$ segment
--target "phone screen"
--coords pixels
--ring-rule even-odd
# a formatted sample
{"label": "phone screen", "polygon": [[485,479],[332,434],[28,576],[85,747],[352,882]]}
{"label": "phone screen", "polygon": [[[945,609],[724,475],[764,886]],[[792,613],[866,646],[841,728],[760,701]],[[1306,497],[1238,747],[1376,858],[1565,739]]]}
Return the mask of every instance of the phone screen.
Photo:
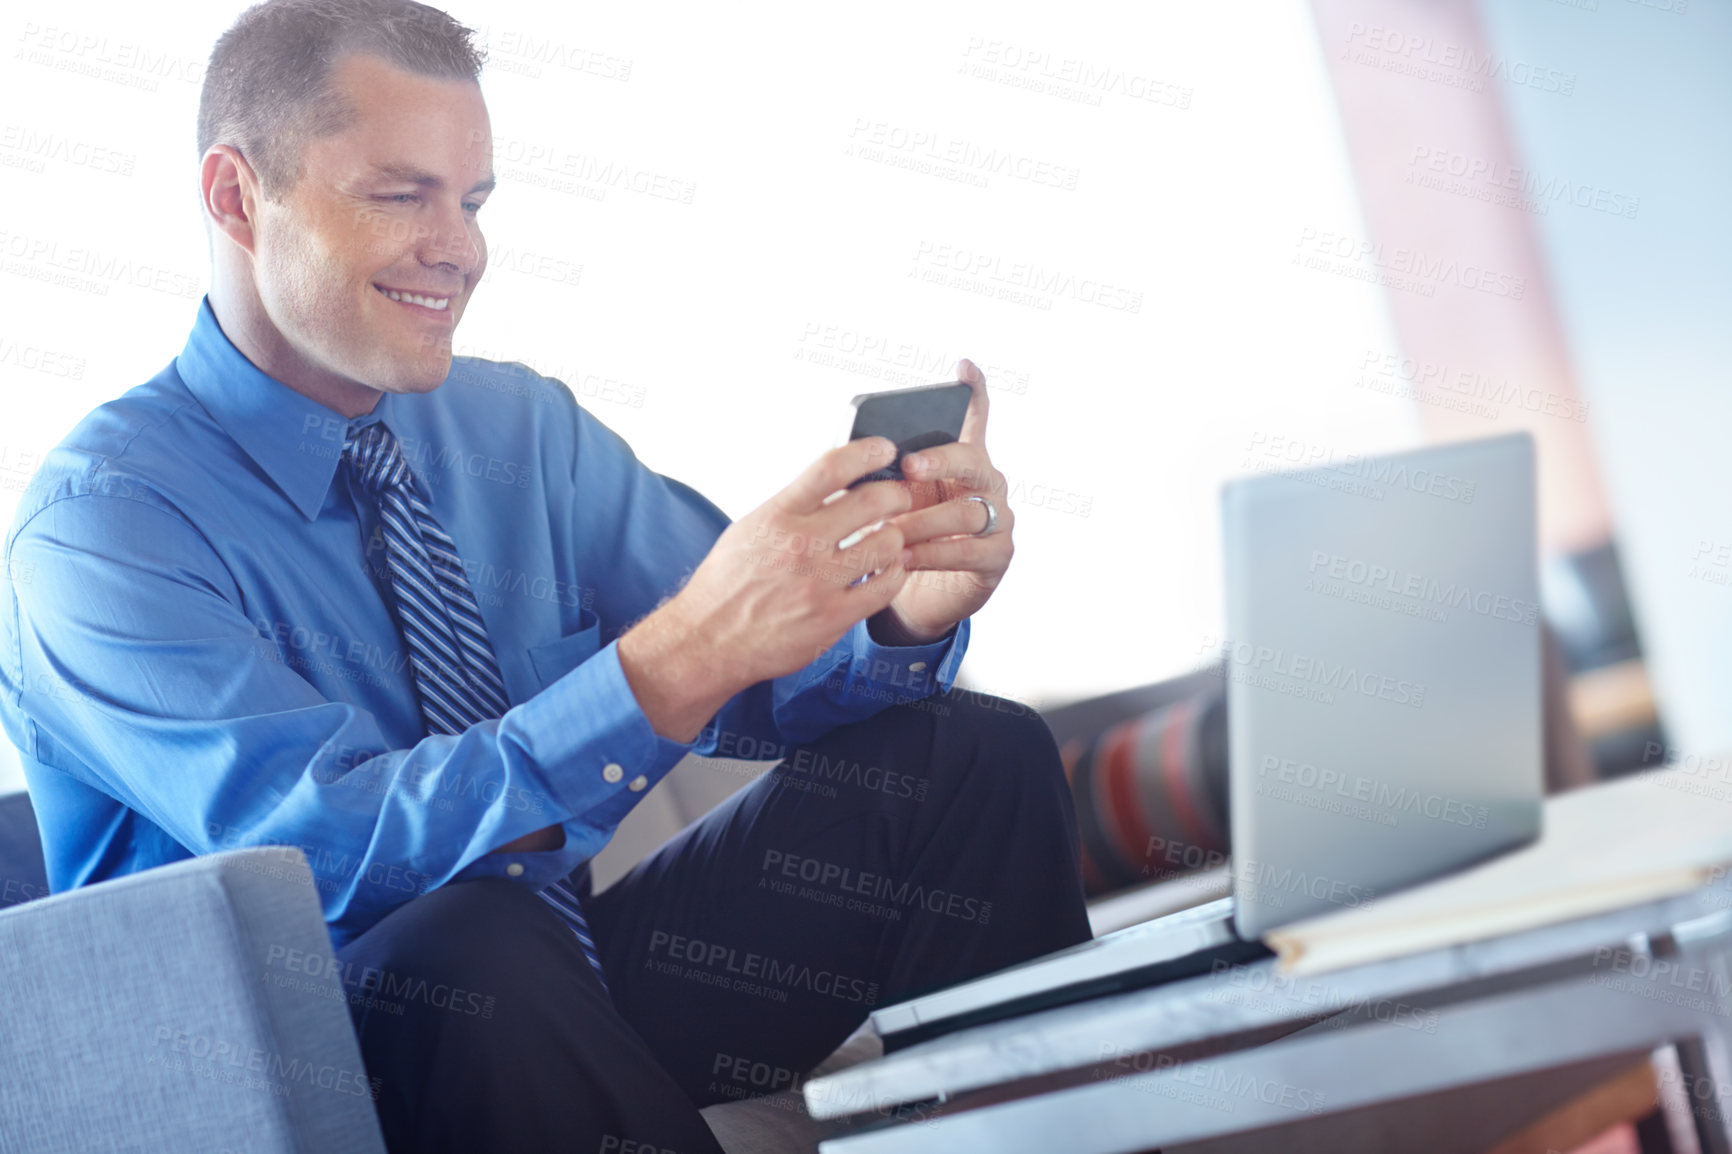
{"label": "phone screen", "polygon": [[868,394],[853,398],[856,409],[850,440],[882,435],[897,444],[897,458],[891,465],[860,478],[855,485],[870,481],[903,479],[901,460],[907,455],[932,446],[953,442],[959,438],[972,391],[966,382],[942,384]]}

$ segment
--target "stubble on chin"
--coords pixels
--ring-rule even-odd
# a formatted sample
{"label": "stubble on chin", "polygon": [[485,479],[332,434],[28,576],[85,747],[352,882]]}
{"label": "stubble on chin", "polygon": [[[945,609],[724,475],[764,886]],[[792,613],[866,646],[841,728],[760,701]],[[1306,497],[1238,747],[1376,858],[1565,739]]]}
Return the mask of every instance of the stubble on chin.
{"label": "stubble on chin", "polygon": [[449,375],[453,357],[451,336],[448,334],[440,338],[426,337],[410,363],[403,366],[397,377],[401,391],[413,393],[431,392],[442,384]]}
{"label": "stubble on chin", "polygon": [[426,335],[420,338],[420,344],[417,350],[417,362],[423,371],[429,373],[437,370],[440,381],[448,373],[454,353],[452,332],[436,335]]}

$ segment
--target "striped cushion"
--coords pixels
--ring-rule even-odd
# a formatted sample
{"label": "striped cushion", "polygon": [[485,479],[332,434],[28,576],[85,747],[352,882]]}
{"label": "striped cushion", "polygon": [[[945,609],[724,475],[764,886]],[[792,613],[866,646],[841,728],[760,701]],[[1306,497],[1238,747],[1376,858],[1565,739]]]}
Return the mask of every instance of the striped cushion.
{"label": "striped cushion", "polygon": [[1092,740],[1069,742],[1063,752],[1078,815],[1085,884],[1090,895],[1117,890],[1136,883],[1225,864],[1228,849],[1226,723],[1225,696],[1218,688],[1180,699],[1105,730]]}

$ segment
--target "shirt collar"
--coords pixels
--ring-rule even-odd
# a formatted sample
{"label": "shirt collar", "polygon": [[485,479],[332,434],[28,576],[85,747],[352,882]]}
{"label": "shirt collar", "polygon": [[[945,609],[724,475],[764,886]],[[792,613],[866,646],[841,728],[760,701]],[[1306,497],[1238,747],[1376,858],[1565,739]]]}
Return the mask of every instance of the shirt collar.
{"label": "shirt collar", "polygon": [[352,420],[298,392],[262,371],[234,346],[218,324],[207,295],[201,302],[197,319],[176,364],[181,379],[214,420],[253,460],[309,521],[316,518],[325,501],[349,432],[381,419],[392,427],[393,394],[385,394],[370,414]]}

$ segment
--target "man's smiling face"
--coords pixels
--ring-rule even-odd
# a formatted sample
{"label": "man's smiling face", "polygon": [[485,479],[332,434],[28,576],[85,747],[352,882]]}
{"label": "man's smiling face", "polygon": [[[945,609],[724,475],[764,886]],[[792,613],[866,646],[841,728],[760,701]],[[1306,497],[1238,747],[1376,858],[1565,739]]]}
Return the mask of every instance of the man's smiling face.
{"label": "man's smiling face", "polygon": [[333,67],[332,83],[359,111],[353,123],[336,135],[314,138],[304,146],[300,178],[280,202],[261,201],[257,207],[253,268],[258,295],[276,335],[277,376],[292,368],[347,393],[357,385],[385,392],[424,392],[436,388],[448,376],[453,332],[486,265],[486,248],[476,215],[492,187],[490,123],[478,84],[470,81],[428,78],[399,70],[378,57],[351,54]]}

